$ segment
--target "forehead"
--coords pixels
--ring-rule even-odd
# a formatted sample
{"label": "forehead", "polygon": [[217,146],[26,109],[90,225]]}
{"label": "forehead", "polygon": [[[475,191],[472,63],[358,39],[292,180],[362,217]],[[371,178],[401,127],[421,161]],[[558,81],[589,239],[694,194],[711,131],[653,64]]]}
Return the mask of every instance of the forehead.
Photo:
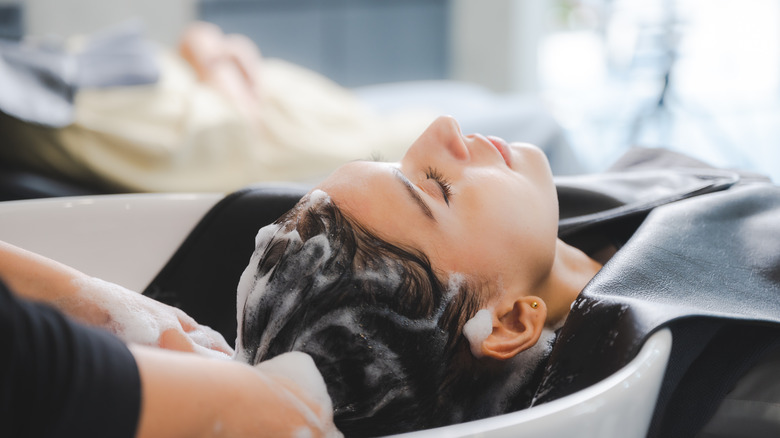
{"label": "forehead", "polygon": [[371,192],[371,186],[382,180],[380,173],[382,172],[384,167],[390,169],[390,165],[386,163],[378,163],[358,161],[346,164],[340,167],[325,179],[317,188],[323,191],[339,204],[340,208],[344,208],[352,203],[354,199],[365,199]]}
{"label": "forehead", "polygon": [[396,245],[416,248],[422,250],[415,242],[419,243],[419,231],[424,225],[421,216],[414,214],[415,210],[410,208],[410,200],[404,196],[404,189],[394,175],[397,165],[390,163],[364,162],[353,162],[340,167],[317,187],[329,195],[332,201],[343,213],[380,238]]}
{"label": "forehead", "polygon": [[333,202],[348,216],[355,220],[365,227],[374,231],[381,229],[383,206],[392,201],[392,197],[386,187],[392,175],[392,166],[386,163],[360,162],[353,162],[340,167],[317,187],[328,194]]}

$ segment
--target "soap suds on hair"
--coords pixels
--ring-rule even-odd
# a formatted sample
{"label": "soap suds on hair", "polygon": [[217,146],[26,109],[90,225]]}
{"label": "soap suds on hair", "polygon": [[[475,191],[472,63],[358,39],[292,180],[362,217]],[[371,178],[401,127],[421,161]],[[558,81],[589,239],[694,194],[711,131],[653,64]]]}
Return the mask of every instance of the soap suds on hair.
{"label": "soap suds on hair", "polygon": [[318,189],[315,189],[308,195],[306,208],[314,205],[318,205],[322,203],[330,202],[330,198],[328,194],[322,190]]}
{"label": "soap suds on hair", "polygon": [[447,296],[450,300],[456,296],[460,292],[461,288],[465,281],[465,276],[460,273],[453,273],[448,276]]}
{"label": "soap suds on hair", "polygon": [[487,309],[481,309],[470,319],[463,325],[463,333],[469,342],[472,354],[476,357],[479,358],[483,357],[482,346],[484,342],[492,332],[492,313]]}
{"label": "soap suds on hair", "polygon": [[[298,253],[295,258],[288,259],[290,264],[283,275],[292,275],[299,279],[314,278],[313,284],[317,286],[335,280],[322,273],[320,267],[332,256],[330,243],[324,234],[313,236],[303,242],[297,230],[292,230],[280,235],[281,227],[272,224],[268,231],[258,233],[262,237],[239,281],[237,292],[237,317],[238,327],[236,345],[239,346],[234,357],[248,363],[257,363],[256,357],[247,357],[247,352],[242,348],[244,335],[242,322],[247,319],[251,320],[256,318],[255,314],[261,303],[268,296],[280,299],[261,336],[255,356],[264,354],[270,342],[276,337],[283,326],[289,321],[291,313],[297,310],[301,288],[295,287],[284,293],[268,289],[279,286],[269,284],[268,280],[274,273],[276,266],[259,278],[258,268],[265,250],[266,242],[273,240],[288,240],[285,252],[294,251]],[[281,281],[279,283],[289,287],[290,281]]]}
{"label": "soap suds on hair", "polygon": [[[317,259],[326,261],[330,254],[331,249],[325,236],[313,236],[303,243],[297,230],[293,229],[280,235],[284,228],[281,224],[275,223],[261,228],[255,237],[255,249],[247,266],[240,277],[237,289],[237,317],[238,327],[236,341],[237,346],[242,344],[243,331],[242,322],[248,315],[252,315],[266,292],[269,278],[273,272],[274,268],[261,277],[258,273],[258,267],[268,243],[276,239],[286,239],[289,243],[284,252],[303,248],[319,256],[308,260],[310,269],[317,266]],[[297,294],[292,294],[284,300],[288,305],[283,305],[281,310],[277,311],[272,321],[266,329],[263,338],[273,339],[279,329],[286,321],[286,317],[297,298]],[[331,202],[330,197],[327,193],[319,189],[315,189],[299,201],[294,209],[307,209]],[[243,352],[238,348],[234,357],[252,363],[254,358],[243,357]],[[317,281],[324,280],[318,277]]]}
{"label": "soap suds on hair", "polygon": [[255,237],[255,247],[259,246],[261,242],[270,240],[273,235],[282,227],[278,224],[270,224],[259,229]]}

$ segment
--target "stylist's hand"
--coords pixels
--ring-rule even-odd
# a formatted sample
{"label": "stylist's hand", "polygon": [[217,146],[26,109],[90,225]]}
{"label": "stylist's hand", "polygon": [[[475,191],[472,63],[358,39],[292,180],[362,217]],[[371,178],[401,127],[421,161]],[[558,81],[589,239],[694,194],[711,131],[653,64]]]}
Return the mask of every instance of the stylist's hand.
{"label": "stylist's hand", "polygon": [[233,354],[231,347],[219,333],[208,327],[197,323],[194,319],[179,309],[164,304],[115,284],[87,276],[73,280],[73,285],[76,293],[66,300],[62,300],[56,304],[68,313],[84,322],[105,328],[117,335],[125,342],[221,357],[227,357]]}
{"label": "stylist's hand", "polygon": [[213,360],[190,354],[185,354],[131,344],[130,349],[134,356],[141,376],[143,403],[136,436],[140,438],[242,437],[306,437],[343,438],[333,423],[333,411],[324,382],[311,357],[297,352],[284,354],[255,367],[237,361]]}
{"label": "stylist's hand", "polygon": [[4,242],[0,242],[0,277],[11,289],[24,298],[50,304],[80,322],[108,329],[127,342],[218,356],[232,355],[232,350],[221,335],[208,327],[200,325],[181,310],[165,305],[152,299],[114,284],[91,277],[77,270],[45,257]]}
{"label": "stylist's hand", "polygon": [[336,437],[342,437],[341,433],[337,430],[333,421],[333,406],[324,380],[310,355],[300,352],[288,352],[256,365],[255,369],[271,379],[276,386],[275,390],[278,394],[283,395],[291,405],[296,407],[300,416],[306,420],[307,436]]}
{"label": "stylist's hand", "polygon": [[227,357],[232,356],[233,351],[221,334],[207,326],[198,324],[194,319],[179,309],[168,306],[152,300],[157,306],[162,306],[160,314],[161,320],[169,322],[168,328],[162,331],[158,339],[157,346],[167,349],[199,353],[199,354],[223,356]]}

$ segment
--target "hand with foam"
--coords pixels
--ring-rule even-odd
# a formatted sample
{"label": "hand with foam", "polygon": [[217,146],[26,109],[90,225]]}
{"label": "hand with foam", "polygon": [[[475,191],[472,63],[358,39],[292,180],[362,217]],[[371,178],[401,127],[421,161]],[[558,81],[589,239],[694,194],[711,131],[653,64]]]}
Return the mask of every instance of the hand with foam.
{"label": "hand with foam", "polygon": [[104,327],[121,338],[125,342],[227,358],[233,353],[232,349],[221,335],[209,327],[198,324],[195,320],[181,310],[164,304],[115,284],[91,277],[81,277],[71,280],[76,293],[66,299],[58,300],[57,305],[65,311],[87,323]]}
{"label": "hand with foam", "polygon": [[67,315],[83,323],[108,329],[126,342],[199,353],[226,358],[232,354],[232,350],[222,336],[210,328],[200,325],[181,310],[168,306],[118,285],[90,277],[77,270],[45,257],[4,242],[0,242],[0,277],[15,293],[24,298],[51,304]]}
{"label": "hand with foam", "polygon": [[284,400],[296,407],[302,418],[306,419],[306,425],[301,425],[295,436],[317,436],[333,438],[342,437],[341,433],[337,430],[333,421],[333,412],[332,403],[323,378],[311,357],[307,354],[300,352],[289,352],[260,363],[254,366],[261,374],[274,381],[280,396],[284,396]]}

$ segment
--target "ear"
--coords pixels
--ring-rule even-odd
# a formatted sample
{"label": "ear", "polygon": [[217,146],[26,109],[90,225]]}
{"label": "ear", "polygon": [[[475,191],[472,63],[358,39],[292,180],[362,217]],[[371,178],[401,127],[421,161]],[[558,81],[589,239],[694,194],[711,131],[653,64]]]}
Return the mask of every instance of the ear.
{"label": "ear", "polygon": [[541,334],[545,324],[547,311],[545,302],[538,297],[528,296],[519,299],[502,308],[497,308],[494,317],[492,333],[483,342],[482,349],[483,355],[502,360],[509,359],[536,344]]}

